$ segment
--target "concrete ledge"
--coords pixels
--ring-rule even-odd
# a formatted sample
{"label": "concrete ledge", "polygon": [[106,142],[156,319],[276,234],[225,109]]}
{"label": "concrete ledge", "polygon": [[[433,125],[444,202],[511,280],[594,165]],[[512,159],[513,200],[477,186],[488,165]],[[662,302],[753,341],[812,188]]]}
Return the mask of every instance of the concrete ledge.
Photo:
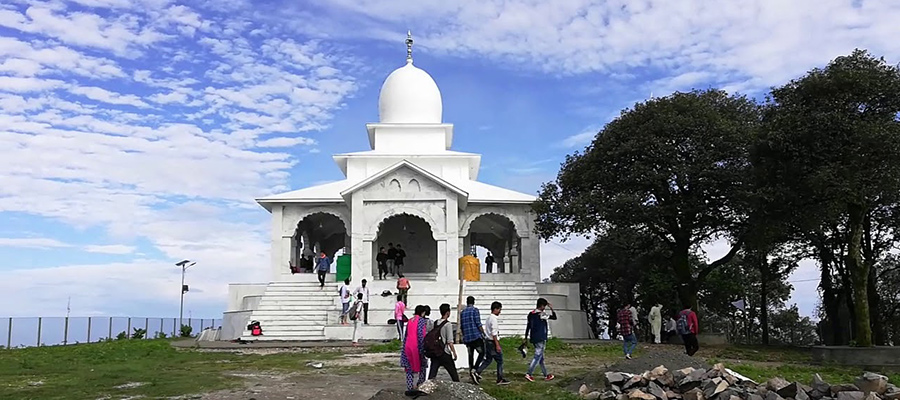
{"label": "concrete ledge", "polygon": [[900,347],[861,347],[839,346],[832,346],[826,347],[820,346],[811,348],[811,356],[814,361],[820,363],[834,363],[842,365],[846,365],[870,367],[900,367]]}

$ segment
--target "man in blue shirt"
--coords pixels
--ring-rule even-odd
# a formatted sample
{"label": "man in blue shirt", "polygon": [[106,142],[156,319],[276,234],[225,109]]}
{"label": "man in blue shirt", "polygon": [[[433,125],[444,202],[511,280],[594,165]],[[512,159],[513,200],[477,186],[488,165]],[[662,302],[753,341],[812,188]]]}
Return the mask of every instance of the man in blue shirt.
{"label": "man in blue shirt", "polygon": [[[525,335],[525,340],[529,339],[535,348],[534,357],[530,364],[525,377],[529,382],[534,382],[533,373],[537,365],[540,365],[541,369],[546,381],[554,380],[554,375],[548,373],[544,364],[544,356],[546,345],[548,338],[548,324],[547,320],[557,320],[557,315],[547,300],[543,298],[538,298],[536,308],[528,314]],[[546,307],[550,309],[550,315],[545,311]]]}
{"label": "man in blue shirt", "polygon": [[316,267],[318,278],[320,285],[320,289],[324,287],[326,275],[330,269],[331,260],[322,252],[316,262]]}
{"label": "man in blue shirt", "polygon": [[[469,370],[473,381],[478,383],[480,380],[475,370],[476,366],[480,366],[484,358],[484,330],[481,319],[479,310],[474,305],[476,299],[472,296],[467,296],[467,307],[461,312],[460,321],[460,326],[462,334],[462,342],[467,346]],[[478,352],[477,362],[473,361],[475,351]]]}

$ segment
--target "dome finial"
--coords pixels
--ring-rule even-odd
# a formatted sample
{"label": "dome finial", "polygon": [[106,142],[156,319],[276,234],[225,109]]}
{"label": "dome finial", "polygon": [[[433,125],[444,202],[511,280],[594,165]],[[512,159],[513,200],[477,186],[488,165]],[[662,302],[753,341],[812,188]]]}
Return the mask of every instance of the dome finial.
{"label": "dome finial", "polygon": [[411,35],[411,31],[408,30],[407,37],[406,41],[405,42],[407,46],[407,63],[412,63],[412,50],[413,40]]}

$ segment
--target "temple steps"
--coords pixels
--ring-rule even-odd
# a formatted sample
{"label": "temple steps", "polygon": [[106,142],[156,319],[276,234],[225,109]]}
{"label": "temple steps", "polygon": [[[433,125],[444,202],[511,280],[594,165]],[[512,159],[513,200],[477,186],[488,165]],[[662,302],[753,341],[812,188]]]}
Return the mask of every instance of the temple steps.
{"label": "temple steps", "polygon": [[[301,340],[305,341],[346,340],[352,336],[352,325],[344,326],[339,324],[340,300],[337,294],[339,283],[329,282],[322,289],[317,282],[288,282],[270,282],[257,308],[252,312],[250,320],[259,321],[263,329],[263,336],[253,337],[248,330],[243,332],[242,340],[285,341]],[[538,293],[534,282],[499,282],[467,282],[463,296],[474,296],[483,319],[487,318],[491,302],[500,301],[503,305],[503,310],[499,318],[501,336],[523,335],[526,323],[526,315],[534,308]],[[379,281],[370,282],[369,326],[360,324],[360,337],[364,340],[380,340],[396,338],[396,327],[386,322],[393,317],[394,296],[384,297],[378,295],[384,290],[394,291],[395,280]],[[421,277],[409,274],[412,286],[409,296],[410,309],[416,304],[429,304],[432,308],[432,319],[438,319],[438,306],[442,303],[450,303],[452,310],[452,320],[456,321],[458,297],[458,286],[453,284],[429,282]]]}

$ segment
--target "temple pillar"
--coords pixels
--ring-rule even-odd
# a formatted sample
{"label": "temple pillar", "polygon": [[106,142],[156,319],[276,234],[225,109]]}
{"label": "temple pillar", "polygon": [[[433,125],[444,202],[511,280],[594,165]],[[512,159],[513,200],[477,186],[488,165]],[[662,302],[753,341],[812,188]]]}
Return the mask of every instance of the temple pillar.
{"label": "temple pillar", "polygon": [[270,260],[271,281],[275,281],[278,280],[280,267],[282,258],[282,244],[283,206],[276,206],[278,205],[272,207],[272,227],[270,241],[271,239]]}

